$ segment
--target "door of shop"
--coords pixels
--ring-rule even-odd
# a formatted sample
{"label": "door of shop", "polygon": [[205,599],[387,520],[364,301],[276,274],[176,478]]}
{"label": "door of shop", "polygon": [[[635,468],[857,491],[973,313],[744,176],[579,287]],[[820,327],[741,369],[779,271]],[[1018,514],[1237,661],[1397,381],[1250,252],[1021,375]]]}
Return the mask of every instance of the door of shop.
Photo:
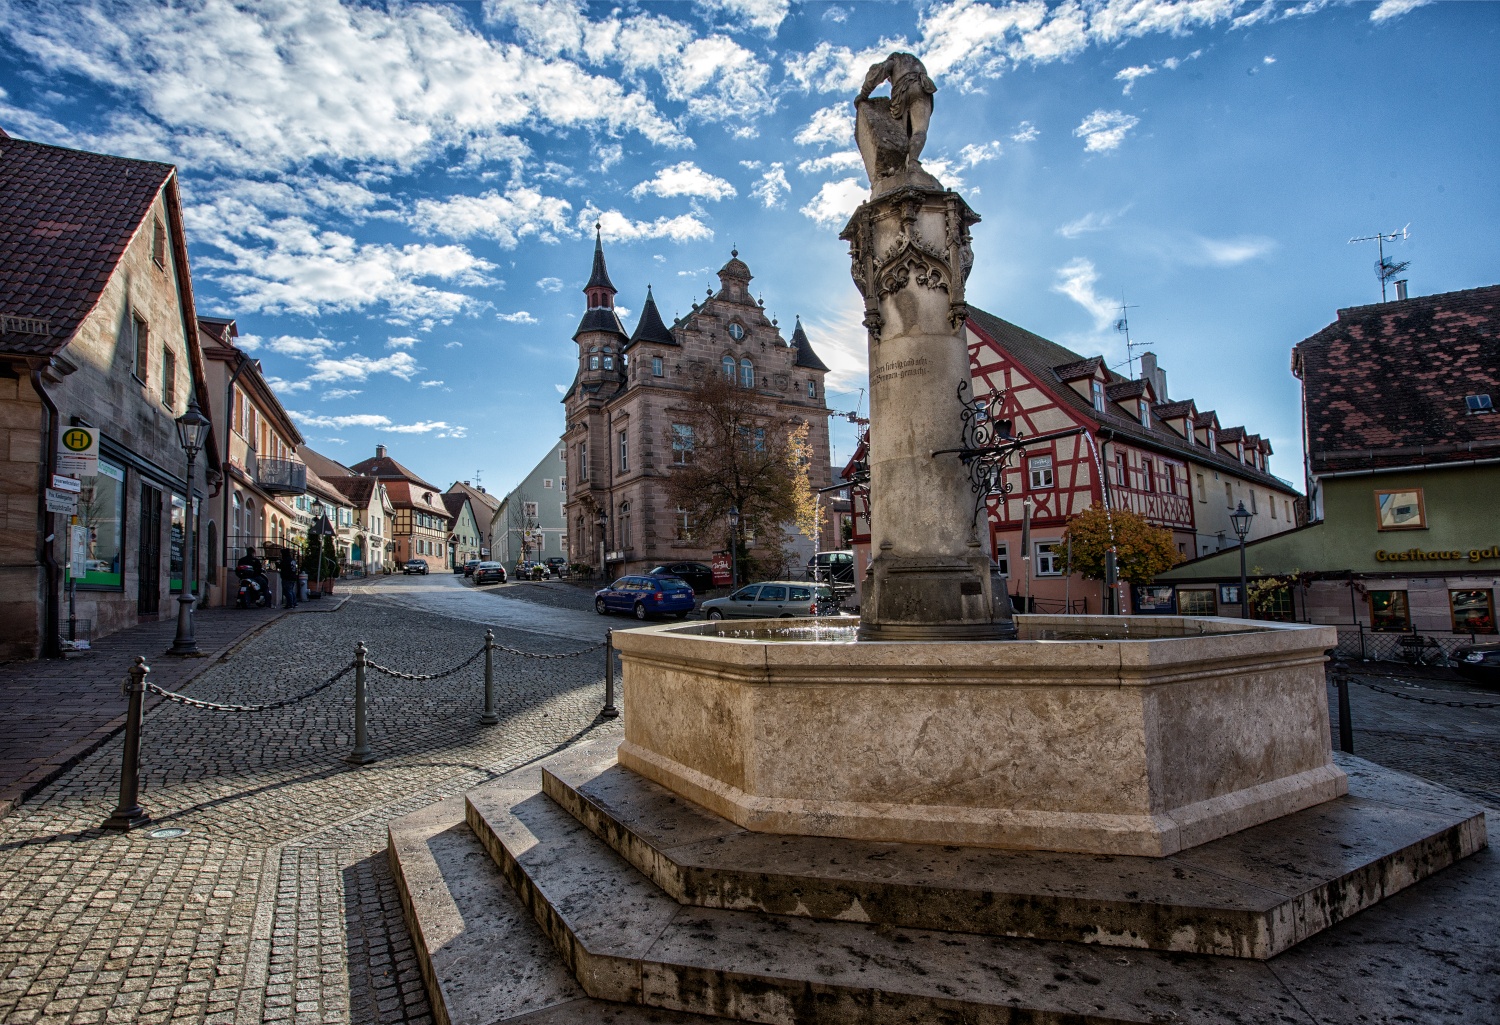
{"label": "door of shop", "polygon": [[162,491],[143,482],[141,492],[138,574],[138,615],[155,615],[159,610],[160,588],[161,522]]}

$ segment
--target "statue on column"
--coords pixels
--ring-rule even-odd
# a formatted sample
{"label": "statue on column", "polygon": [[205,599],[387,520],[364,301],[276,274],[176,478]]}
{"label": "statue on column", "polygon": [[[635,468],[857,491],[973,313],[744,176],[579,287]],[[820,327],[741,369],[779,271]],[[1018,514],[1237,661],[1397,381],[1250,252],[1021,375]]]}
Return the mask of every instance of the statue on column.
{"label": "statue on column", "polygon": [[[869,69],[856,100],[856,140],[873,189],[883,179],[899,174],[915,184],[938,184],[922,169],[919,157],[926,140],[936,87],[921,61],[911,53],[895,52]],[[890,82],[891,94],[889,98],[869,96],[883,82]]]}

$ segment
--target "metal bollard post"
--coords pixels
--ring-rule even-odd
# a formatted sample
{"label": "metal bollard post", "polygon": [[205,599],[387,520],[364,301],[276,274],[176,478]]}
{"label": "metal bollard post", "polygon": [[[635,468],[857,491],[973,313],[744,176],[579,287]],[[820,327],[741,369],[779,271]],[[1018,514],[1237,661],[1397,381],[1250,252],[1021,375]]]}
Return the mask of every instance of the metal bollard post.
{"label": "metal bollard post", "polygon": [[494,637],[492,629],[486,629],[485,634],[484,677],[484,709],[479,721],[481,725],[497,725],[500,720],[495,708],[493,678],[493,657]]}
{"label": "metal bollard post", "polygon": [[600,713],[601,718],[611,719],[619,717],[620,712],[615,703],[615,682],[614,653],[612,645],[612,630],[607,630],[606,635],[605,646],[605,682],[606,686],[605,703]]}
{"label": "metal bollard post", "polygon": [[366,717],[366,662],[367,648],[362,641],[356,643],[355,656],[355,748],[344,760],[354,765],[365,765],[375,760],[368,739]]}
{"label": "metal bollard post", "polygon": [[1335,662],[1333,667],[1334,681],[1337,689],[1339,725],[1340,748],[1344,753],[1354,754],[1354,746],[1352,727],[1352,719],[1349,695],[1349,673],[1347,665],[1341,660]]}
{"label": "metal bollard post", "polygon": [[143,706],[146,678],[150,671],[143,655],[138,655],[129,671],[123,690],[128,696],[127,724],[123,750],[119,803],[113,813],[103,824],[103,829],[127,831],[147,825],[151,820],[149,815],[138,802],[140,740],[143,721]]}

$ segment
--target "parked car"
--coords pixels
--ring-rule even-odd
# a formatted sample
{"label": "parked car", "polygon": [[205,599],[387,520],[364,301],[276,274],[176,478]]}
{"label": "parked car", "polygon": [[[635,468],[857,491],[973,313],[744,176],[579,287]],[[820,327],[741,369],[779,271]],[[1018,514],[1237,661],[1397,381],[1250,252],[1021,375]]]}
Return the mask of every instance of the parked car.
{"label": "parked car", "polygon": [[403,575],[410,575],[414,573],[424,575],[429,574],[429,568],[427,563],[424,559],[418,558],[413,558],[406,561],[403,566]]}
{"label": "parked car", "polygon": [[462,572],[463,576],[467,578],[472,576],[476,568],[480,565],[482,560],[476,558],[465,561],[461,568],[454,572]]}
{"label": "parked car", "polygon": [[695,596],[690,584],[674,576],[632,575],[620,578],[595,593],[595,610],[602,616],[614,611],[631,612],[637,619],[644,620],[652,616],[670,614],[683,619],[695,606]]}
{"label": "parked car", "polygon": [[656,566],[647,572],[654,576],[673,576],[686,581],[698,595],[712,590],[714,586],[712,568],[699,562],[680,562]]}
{"label": "parked car", "polygon": [[1449,665],[1461,675],[1478,683],[1500,685],[1500,643],[1490,642],[1459,646],[1455,649],[1449,660]]}
{"label": "parked car", "polygon": [[548,578],[550,574],[548,566],[544,563],[533,561],[520,561],[517,565],[517,576],[519,580],[543,580]]}
{"label": "parked car", "polygon": [[472,578],[476,586],[492,583],[506,583],[508,578],[506,570],[501,563],[490,561],[481,561],[475,568],[472,574]]}
{"label": "parked car", "polygon": [[566,558],[561,556],[550,557],[545,561],[553,577],[560,579],[568,577],[568,564]]}
{"label": "parked car", "polygon": [[789,618],[839,614],[837,598],[832,587],[826,584],[816,584],[805,581],[768,581],[748,585],[725,597],[706,601],[701,605],[707,619],[742,618]]}
{"label": "parked car", "polygon": [[820,552],[809,559],[807,566],[808,579],[831,584],[853,586],[855,561],[853,551],[838,551]]}

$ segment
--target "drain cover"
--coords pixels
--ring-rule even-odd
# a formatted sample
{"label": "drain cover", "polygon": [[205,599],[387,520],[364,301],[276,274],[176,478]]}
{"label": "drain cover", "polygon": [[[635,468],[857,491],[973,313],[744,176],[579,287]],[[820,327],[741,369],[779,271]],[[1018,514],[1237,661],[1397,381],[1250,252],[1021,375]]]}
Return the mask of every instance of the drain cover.
{"label": "drain cover", "polygon": [[180,837],[188,833],[188,829],[181,827],[166,827],[153,830],[147,836],[152,839],[168,839]]}

